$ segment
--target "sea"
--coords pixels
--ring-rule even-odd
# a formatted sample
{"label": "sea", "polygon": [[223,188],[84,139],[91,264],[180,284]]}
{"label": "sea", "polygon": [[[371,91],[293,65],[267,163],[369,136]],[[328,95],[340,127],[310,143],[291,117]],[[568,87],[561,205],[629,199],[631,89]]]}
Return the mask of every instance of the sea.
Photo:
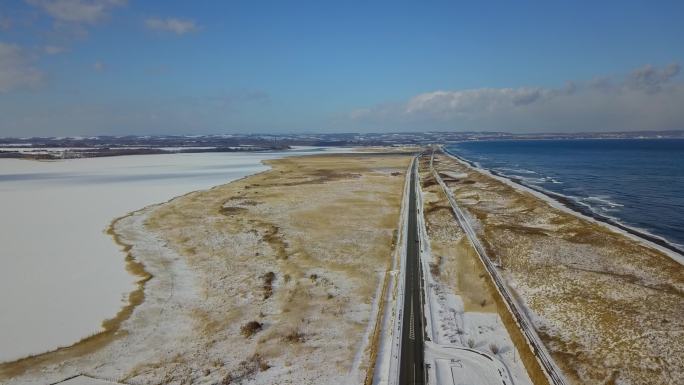
{"label": "sea", "polygon": [[651,235],[681,252],[684,248],[684,139],[579,139],[575,140],[494,140],[451,143],[445,146],[447,151],[481,167],[569,203],[571,207],[592,216],[635,231],[647,237]]}

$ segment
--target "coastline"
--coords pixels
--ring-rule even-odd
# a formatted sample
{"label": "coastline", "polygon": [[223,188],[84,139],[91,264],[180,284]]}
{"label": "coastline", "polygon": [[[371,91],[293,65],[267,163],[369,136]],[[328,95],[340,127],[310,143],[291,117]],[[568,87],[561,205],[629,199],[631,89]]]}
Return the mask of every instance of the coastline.
{"label": "coastline", "polygon": [[481,166],[448,150],[444,145],[439,146],[445,154],[461,162],[476,171],[487,174],[496,179],[504,182],[517,189],[528,192],[550,204],[555,207],[584,219],[600,224],[613,231],[624,235],[641,243],[664,253],[680,264],[684,266],[684,251],[676,245],[664,238],[658,235],[652,234],[645,230],[631,227],[614,219],[599,214],[575,202],[569,197],[537,187],[528,185],[522,182],[520,178],[511,177],[496,171]]}
{"label": "coastline", "polygon": [[[90,343],[97,336],[113,334],[144,299],[144,282],[150,279],[150,274],[140,262],[131,257],[130,248],[115,231],[116,224],[142,210],[164,203],[191,193],[210,189],[269,170],[268,160],[308,154],[327,153],[329,149],[297,147],[289,151],[257,154],[205,154],[152,157],[145,156],[104,158],[85,160],[19,162],[24,166],[15,170],[32,184],[26,185],[30,193],[50,193],[49,205],[56,209],[44,211],[52,218],[66,218],[73,226],[54,227],[61,219],[43,223],[41,229],[52,226],[49,237],[29,244],[34,246],[27,248],[17,239],[15,244],[10,243],[10,253],[28,257],[35,255],[38,262],[33,266],[42,266],[37,273],[42,287],[49,288],[44,292],[62,296],[45,304],[39,301],[49,296],[37,291],[36,299],[29,302],[36,311],[23,315],[37,321],[29,323],[14,322],[15,317],[8,314],[7,325],[3,333],[11,333],[15,324],[19,332],[6,339],[5,350],[16,354],[8,354],[0,362],[0,373],[10,364]],[[26,205],[32,195],[24,194],[9,195],[9,210]],[[49,321],[38,313],[47,306],[57,309]],[[24,181],[9,178],[6,182],[9,189],[19,189]],[[40,263],[42,256],[54,255],[57,249],[64,257],[49,259],[48,264]],[[32,222],[27,218],[14,228],[15,234]],[[22,341],[29,337],[38,342],[28,349]],[[63,280],[63,274],[47,273],[51,271],[77,275],[74,279]],[[87,210],[75,210],[79,202],[85,202]],[[57,337],[54,342],[41,336],[51,333]],[[11,313],[15,307],[10,299],[6,310]],[[11,288],[13,280],[9,276],[4,285]],[[10,232],[5,235],[12,241],[17,236]],[[84,291],[85,303],[80,299],[78,291]],[[32,275],[28,265],[20,270]],[[22,290],[32,289],[33,285],[26,287],[13,285]],[[109,297],[101,297],[99,293],[108,290]],[[124,282],[124,287],[119,291],[116,282]],[[54,176],[42,182],[41,175]],[[60,325],[70,325],[67,334]],[[90,305],[93,301],[100,303],[96,309]],[[114,268],[119,275],[110,274]],[[52,189],[58,189],[56,194],[51,194]],[[14,314],[22,313],[20,307]],[[105,203],[110,199],[116,199],[111,203]],[[124,257],[121,265],[121,251]]]}
{"label": "coastline", "polygon": [[135,308],[145,301],[145,284],[153,278],[152,274],[145,270],[144,264],[136,259],[131,252],[133,245],[128,244],[123,241],[121,235],[116,232],[115,227],[118,222],[159,204],[155,204],[126,214],[111,221],[105,233],[112,237],[115,244],[119,246],[124,254],[125,268],[132,276],[140,278],[135,282],[136,288],[128,294],[128,303],[118,310],[115,316],[102,321],[102,330],[66,346],[62,346],[55,349],[9,361],[0,363],[0,378],[6,377],[10,378],[24,373],[31,367],[53,361],[62,360],[68,357],[78,356],[102,347],[106,345],[118,337],[117,335],[123,323],[131,317]]}
{"label": "coastline", "polygon": [[26,373],[30,368],[51,363],[60,362],[70,358],[76,358],[104,347],[125,334],[117,335],[121,330],[122,324],[130,318],[136,308],[145,303],[145,294],[146,284],[155,276],[145,269],[145,264],[134,256],[132,251],[133,245],[123,241],[123,235],[117,232],[116,227],[120,222],[138,215],[148,216],[155,208],[192,194],[213,189],[270,171],[272,167],[268,164],[269,159],[265,159],[260,162],[266,169],[205,189],[191,191],[174,197],[165,201],[152,204],[130,212],[122,216],[112,219],[105,233],[112,237],[113,242],[120,247],[120,251],[124,253],[125,269],[131,276],[140,278],[135,282],[136,288],[128,293],[128,302],[119,309],[115,316],[102,321],[102,329],[67,346],[62,346],[43,352],[22,357],[12,361],[0,362],[0,379],[9,379]]}
{"label": "coastline", "polygon": [[[631,382],[654,385],[668,383],[667,379],[681,378],[681,346],[678,342],[682,328],[682,265],[673,255],[643,239],[578,213],[547,196],[471,165],[451,155],[440,151],[435,157],[438,172],[444,172],[449,188],[464,210],[465,219],[472,224],[492,260],[496,262],[512,296],[530,318],[538,335],[569,382],[574,384],[593,383]],[[450,177],[448,171],[464,173]],[[654,374],[656,367],[665,370]]]}
{"label": "coastline", "polygon": [[[137,278],[137,288],[127,294],[129,301],[114,317],[103,322],[105,330],[71,345],[0,365],[0,383],[51,383],[78,373],[120,381],[146,380],[155,381],[175,371],[176,354],[184,355],[183,365],[202,367],[201,374],[209,366],[212,377],[228,376],[231,371],[241,370],[244,360],[267,360],[274,368],[266,373],[267,378],[286,372],[291,364],[277,358],[280,348],[303,354],[309,349],[307,341],[323,337],[323,330],[314,332],[313,324],[273,322],[279,319],[287,319],[290,306],[277,312],[274,304],[300,291],[290,286],[294,284],[310,287],[320,298],[320,304],[295,305],[304,308],[320,306],[328,313],[345,303],[343,299],[357,291],[343,280],[332,286],[332,280],[338,280],[350,270],[334,261],[320,267],[310,266],[301,273],[288,260],[302,259],[306,267],[317,260],[309,257],[314,249],[279,258],[280,246],[300,251],[299,230],[290,233],[279,220],[277,227],[270,226],[263,218],[249,224],[258,228],[257,236],[269,240],[256,248],[255,269],[264,270],[263,258],[274,259],[268,269],[276,273],[272,299],[262,298],[261,275],[241,274],[242,279],[255,279],[257,287],[246,290],[220,278],[212,267],[204,272],[204,258],[197,260],[194,253],[214,253],[211,245],[193,250],[183,248],[172,234],[177,225],[168,222],[166,214],[177,214],[170,205],[181,209],[188,214],[198,207],[192,203],[197,200],[214,199],[214,204],[201,208],[220,221],[226,221],[245,237],[247,256],[255,252],[250,244],[255,241],[253,232],[242,232],[238,224],[250,209],[257,215],[264,209],[268,215],[282,216],[292,203],[290,194],[273,201],[265,196],[262,187],[280,193],[270,175],[277,175],[278,185],[286,189],[335,189],[345,185],[337,204],[347,204],[346,199],[369,199],[365,193],[358,195],[357,160],[349,156],[323,153],[305,162],[299,157],[263,161],[267,169],[206,189],[189,192],[161,203],[152,204],[111,221],[107,231],[126,256],[126,270]],[[386,290],[386,274],[379,274],[374,290],[362,290],[359,294],[370,295],[372,301],[347,308],[350,317],[338,333],[360,330],[368,316],[364,337],[355,343],[351,366],[335,364],[340,376],[364,381],[372,367],[368,359],[377,343],[375,336],[382,300],[375,297]],[[250,315],[249,319],[267,318],[261,338],[245,339],[239,332],[242,322],[224,323],[239,316],[233,305],[215,314],[220,307],[203,303],[215,285],[220,285],[222,293],[235,291],[260,298],[254,304],[261,311]],[[404,161],[393,154],[358,154],[372,165],[363,164],[364,178],[372,178],[372,185],[385,193],[385,177],[397,184],[396,177],[386,165]],[[227,358],[208,348],[215,344],[233,346],[236,341],[228,343],[214,334],[224,334],[244,345]],[[304,199],[299,221],[309,221],[309,204],[325,204],[330,194],[315,194],[317,203]],[[245,209],[229,213],[214,209],[230,202]],[[376,231],[377,240],[389,247],[390,240],[387,229]],[[210,302],[225,304],[225,296],[208,296]],[[296,176],[282,175],[274,170],[275,165],[282,170],[292,170]],[[301,337],[290,337],[290,328],[302,330]],[[264,346],[263,337],[277,342],[273,347]],[[255,357],[249,351],[255,347],[265,350]],[[276,348],[283,339],[290,347]],[[293,167],[307,164],[305,172]],[[188,344],[202,346],[199,350],[188,348]],[[233,244],[236,240],[229,236],[224,241]],[[323,237],[333,236],[333,232],[322,232]],[[218,233],[209,238],[214,242],[218,241]],[[192,214],[187,219],[203,221]],[[264,198],[276,205],[260,203]],[[332,171],[316,171],[321,166]],[[223,267],[223,262],[217,260],[212,262]],[[311,180],[301,180],[300,173]],[[247,195],[254,197],[241,203]],[[350,167],[353,172],[342,172]],[[245,254],[237,251],[240,258]],[[209,227],[205,231],[216,231]]]}

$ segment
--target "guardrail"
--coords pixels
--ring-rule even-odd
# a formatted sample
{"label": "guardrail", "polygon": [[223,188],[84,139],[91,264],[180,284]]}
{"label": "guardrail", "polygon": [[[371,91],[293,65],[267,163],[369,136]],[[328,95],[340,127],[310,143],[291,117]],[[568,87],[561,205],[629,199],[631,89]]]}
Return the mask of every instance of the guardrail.
{"label": "guardrail", "polygon": [[548,379],[553,385],[567,385],[567,382],[559,369],[556,365],[540,339],[527,316],[520,308],[519,304],[514,299],[499,274],[494,263],[488,256],[485,250],[464,214],[458,205],[452,193],[433,166],[434,154],[434,150],[430,159],[430,167],[433,175],[442,188],[461,227],[470,241],[504,301],[526,339],[531,348],[533,353],[543,368]]}

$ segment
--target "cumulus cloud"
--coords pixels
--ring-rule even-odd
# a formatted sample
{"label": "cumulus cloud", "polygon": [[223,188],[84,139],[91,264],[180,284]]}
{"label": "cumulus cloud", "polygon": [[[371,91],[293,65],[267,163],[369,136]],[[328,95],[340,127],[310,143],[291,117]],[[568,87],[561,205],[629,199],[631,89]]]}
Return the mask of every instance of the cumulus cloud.
{"label": "cumulus cloud", "polygon": [[486,88],[459,90],[439,90],[416,95],[405,102],[381,104],[352,111],[349,118],[359,127],[372,130],[397,129],[491,130],[514,131],[589,131],[639,129],[684,129],[684,85],[674,81],[680,70],[679,64],[672,64],[660,69],[648,65],[637,69],[620,79],[609,77],[600,77],[587,82],[572,81],[559,88],[531,87],[507,88]]}
{"label": "cumulus cloud", "polygon": [[106,17],[112,9],[125,5],[128,0],[26,0],[27,3],[41,9],[57,21],[59,22],[72,23],[94,24]]}
{"label": "cumulus cloud", "polygon": [[44,77],[43,73],[31,65],[24,52],[19,46],[0,42],[0,93],[2,93],[17,89],[30,88],[34,88],[42,84]]}
{"label": "cumulus cloud", "polygon": [[437,91],[420,94],[409,100],[404,109],[405,114],[421,114],[426,113],[438,115],[461,115],[481,110],[492,111],[519,106],[525,106],[549,97],[554,93],[549,90],[538,88],[524,88],[487,88],[456,91]]}
{"label": "cumulus cloud", "polygon": [[626,85],[635,89],[642,90],[653,93],[661,90],[663,85],[667,84],[670,80],[678,74],[680,70],[680,66],[678,63],[674,63],[667,66],[663,69],[659,70],[651,65],[646,65],[631,72],[627,80]]}
{"label": "cumulus cloud", "polygon": [[150,18],[145,21],[146,27],[151,30],[174,33],[178,35],[183,35],[187,33],[193,32],[197,30],[197,26],[195,21],[186,19],[168,18]]}

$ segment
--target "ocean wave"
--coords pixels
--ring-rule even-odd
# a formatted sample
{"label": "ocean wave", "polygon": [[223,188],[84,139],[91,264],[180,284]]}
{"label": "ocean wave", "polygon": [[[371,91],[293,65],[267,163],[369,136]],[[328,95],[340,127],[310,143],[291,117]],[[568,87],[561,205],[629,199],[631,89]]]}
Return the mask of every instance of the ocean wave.
{"label": "ocean wave", "polygon": [[503,168],[499,168],[499,170],[513,172],[513,173],[528,174],[539,174],[536,172],[531,170],[515,168],[501,167]]}
{"label": "ocean wave", "polygon": [[612,208],[624,207],[624,205],[622,204],[611,201],[609,196],[590,196],[582,198],[586,201],[591,202],[596,202],[599,204],[608,206]]}

